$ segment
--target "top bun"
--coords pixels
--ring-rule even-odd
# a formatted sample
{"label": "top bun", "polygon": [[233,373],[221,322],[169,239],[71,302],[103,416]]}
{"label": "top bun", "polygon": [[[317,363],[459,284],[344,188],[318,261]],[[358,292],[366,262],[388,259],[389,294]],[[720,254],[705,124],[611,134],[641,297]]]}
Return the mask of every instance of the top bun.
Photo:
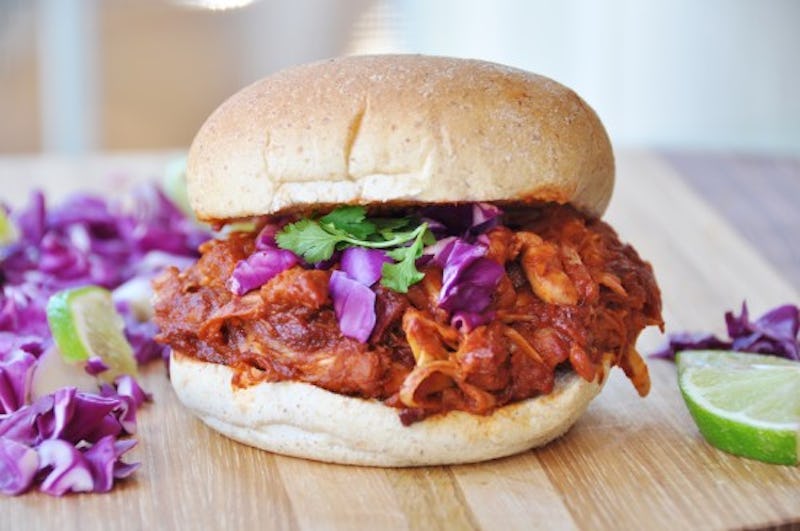
{"label": "top bun", "polygon": [[397,205],[483,201],[569,203],[589,215],[599,217],[607,206],[613,188],[614,160],[608,137],[595,112],[571,90],[550,79],[524,71],[484,61],[410,55],[381,55],[344,57],[286,69],[246,87],[226,101],[209,117],[193,141],[188,158],[187,175],[191,205],[200,219],[213,221],[308,210],[341,204],[372,204]]}

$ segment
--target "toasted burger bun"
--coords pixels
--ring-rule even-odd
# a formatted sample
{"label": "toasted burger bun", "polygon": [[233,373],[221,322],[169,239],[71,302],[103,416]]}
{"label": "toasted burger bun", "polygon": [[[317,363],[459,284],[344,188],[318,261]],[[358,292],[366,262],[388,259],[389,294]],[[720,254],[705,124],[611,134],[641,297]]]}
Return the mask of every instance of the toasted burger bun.
{"label": "toasted burger bun", "polygon": [[510,455],[543,445],[566,432],[583,413],[591,400],[600,392],[601,384],[584,380],[572,372],[557,375],[555,390],[550,394],[505,406],[486,417],[455,410],[405,427],[401,423],[396,410],[379,401],[343,396],[303,382],[264,383],[244,388],[232,387],[233,372],[228,366],[204,362],[173,351],[171,358],[170,373],[172,384],[180,400],[210,427],[231,438],[254,447],[286,455],[342,464],[400,467],[478,462]]}
{"label": "toasted burger bun", "polygon": [[[614,159],[606,132],[593,110],[571,90],[549,79],[519,70],[482,61],[420,56],[361,56],[335,59],[285,70],[241,90],[213,113],[196,136],[188,156],[187,177],[191,204],[200,220],[224,221],[256,215],[300,213],[346,204],[395,206],[483,201],[525,205],[543,201],[568,203],[590,215],[600,217],[609,202],[614,180]],[[384,466],[411,466],[475,462],[517,453],[544,444],[567,431],[602,387],[572,374],[561,375],[552,394],[502,407],[486,417],[453,410],[404,427],[396,410],[379,401],[343,396],[300,382],[263,383],[244,388],[232,386],[233,371],[225,365],[207,363],[175,351],[171,361],[171,379],[179,399],[211,427],[236,440],[274,452],[330,462]]]}
{"label": "toasted burger bun", "polygon": [[187,168],[190,202],[198,217],[208,221],[315,209],[338,204],[398,204],[488,201],[549,201],[572,204],[589,215],[600,217],[610,199],[614,177],[613,155],[606,132],[593,110],[571,90],[543,76],[483,61],[407,55],[346,57],[290,68],[248,86],[221,105],[204,124],[191,146]]}

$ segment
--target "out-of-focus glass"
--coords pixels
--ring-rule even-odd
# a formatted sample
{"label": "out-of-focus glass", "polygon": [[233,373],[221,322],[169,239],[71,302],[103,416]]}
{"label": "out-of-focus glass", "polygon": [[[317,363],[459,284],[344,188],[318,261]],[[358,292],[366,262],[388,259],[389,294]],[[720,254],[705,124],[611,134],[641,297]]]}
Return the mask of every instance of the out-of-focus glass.
{"label": "out-of-focus glass", "polygon": [[199,8],[215,10],[222,10],[240,8],[246,6],[258,0],[173,0],[176,4],[194,8]]}

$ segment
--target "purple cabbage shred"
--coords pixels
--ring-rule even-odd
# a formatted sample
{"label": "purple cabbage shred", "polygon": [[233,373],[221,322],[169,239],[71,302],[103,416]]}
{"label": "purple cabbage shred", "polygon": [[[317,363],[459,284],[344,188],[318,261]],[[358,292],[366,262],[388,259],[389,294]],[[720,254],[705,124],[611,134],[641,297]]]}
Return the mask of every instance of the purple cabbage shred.
{"label": "purple cabbage shred", "polygon": [[263,227],[255,239],[256,251],[244,260],[240,260],[235,266],[231,277],[227,280],[226,285],[231,292],[240,296],[260,287],[282,272],[300,263],[299,257],[292,252],[277,247],[275,236],[285,223],[285,221],[267,224]]}
{"label": "purple cabbage shred", "polygon": [[382,268],[384,263],[392,263],[392,259],[382,250],[359,247],[349,247],[342,252],[340,263],[341,270],[345,272],[348,277],[366,286],[371,286],[377,282],[382,277]]}
{"label": "purple cabbage shred", "polygon": [[344,272],[336,270],[331,274],[329,285],[330,294],[333,302],[335,314],[342,334],[364,343],[369,339],[376,322],[375,302],[376,298],[375,292],[367,286],[358,281],[351,278]]}
{"label": "purple cabbage shred", "polygon": [[94,356],[89,358],[86,363],[85,367],[85,371],[91,375],[95,376],[109,369],[108,365],[99,357]]}
{"label": "purple cabbage shred", "polygon": [[796,305],[786,304],[772,309],[754,321],[750,319],[746,302],[743,302],[740,315],[736,316],[732,311],[726,312],[725,319],[729,339],[721,339],[712,334],[685,332],[670,334],[666,343],[661,349],[653,353],[651,357],[674,360],[677,352],[684,350],[729,350],[772,355],[800,362],[800,310]]}
{"label": "purple cabbage shred", "polygon": [[271,223],[266,225],[265,225],[259,233],[255,240],[255,245],[257,250],[268,250],[277,248],[277,244],[275,239],[276,235],[281,229],[285,223]]}
{"label": "purple cabbage shred", "polygon": [[[133,439],[119,440],[123,436],[134,434],[136,430],[135,410],[147,397],[132,377],[118,377],[115,386],[103,386],[102,395],[77,391],[73,388],[64,388],[0,417],[0,443],[5,453],[0,464],[0,485],[4,494],[19,494],[29,489],[35,482],[37,477],[41,479],[40,490],[51,495],[88,491],[102,492],[109,490],[108,477],[124,477],[99,475],[90,464],[104,454],[107,461],[109,452],[102,453],[100,449],[94,449],[96,445],[111,445],[116,450],[110,463],[104,463],[101,471],[109,469],[127,471],[136,466],[121,461],[121,455],[136,443]],[[29,462],[11,462],[13,456],[27,460],[33,459],[32,455],[37,455],[35,473],[31,475]],[[23,447],[34,452],[23,451]]]}
{"label": "purple cabbage shred", "polygon": [[[44,308],[50,296],[61,289],[90,284],[113,289],[130,281],[147,287],[150,278],[168,264],[185,267],[198,258],[198,245],[210,237],[208,232],[189,219],[155,186],[145,186],[133,191],[131,208],[88,195],[77,195],[57,206],[48,209],[43,193],[33,192],[27,207],[16,211],[5,208],[19,235],[16,241],[0,248],[0,493],[14,496],[36,488],[53,496],[74,492],[106,492],[112,488],[115,480],[128,477],[139,465],[123,462],[121,457],[137,443],[130,436],[136,432],[136,410],[151,398],[130,375],[118,378],[114,385],[104,384],[93,394],[67,387],[32,400],[31,383],[39,356],[52,345]],[[117,308],[125,319],[125,333],[140,364],[163,357],[165,349],[153,341],[156,325],[137,316],[127,301],[117,302]],[[88,372],[102,372],[105,364],[97,358],[87,362]]]}
{"label": "purple cabbage shred", "polygon": [[488,203],[472,203],[470,204],[431,206],[423,209],[423,219],[429,223],[429,227],[438,238],[446,236],[456,236],[469,239],[487,231],[501,222],[502,210],[496,206]]}
{"label": "purple cabbage shred", "polygon": [[16,348],[7,352],[3,352],[0,361],[0,415],[15,411],[24,405],[30,391],[33,370],[36,362],[36,357],[20,348]]}
{"label": "purple cabbage shred", "polygon": [[452,313],[454,325],[469,330],[490,320],[490,315],[482,315],[490,304],[492,296],[504,272],[504,267],[495,261],[485,257],[487,247],[465,243],[461,240],[455,240],[453,244],[443,249],[439,256],[434,256],[434,262],[443,267],[443,278],[438,304],[442,308]]}
{"label": "purple cabbage shred", "polygon": [[7,495],[16,495],[25,492],[31,485],[38,469],[39,461],[36,450],[25,444],[18,442],[11,438],[1,437],[0,442],[0,492]]}
{"label": "purple cabbage shred", "polygon": [[290,268],[299,263],[299,259],[293,252],[275,247],[255,252],[245,259],[237,263],[231,276],[227,282],[228,289],[236,295],[243,295],[250,291],[258,288],[285,270]]}
{"label": "purple cabbage shred", "polygon": [[153,360],[161,359],[166,363],[169,356],[168,348],[163,344],[156,342],[154,338],[158,331],[158,328],[154,321],[150,319],[142,321],[137,318],[128,304],[124,303],[118,303],[115,305],[117,310],[122,316],[125,323],[124,333],[133,350],[136,360],[139,365],[143,365],[148,363]]}
{"label": "purple cabbage shred", "polygon": [[57,439],[48,439],[39,444],[36,450],[39,459],[38,470],[45,475],[40,487],[41,491],[54,496],[60,496],[70,492],[88,492],[94,489],[94,481],[85,456],[73,445],[65,441]]}

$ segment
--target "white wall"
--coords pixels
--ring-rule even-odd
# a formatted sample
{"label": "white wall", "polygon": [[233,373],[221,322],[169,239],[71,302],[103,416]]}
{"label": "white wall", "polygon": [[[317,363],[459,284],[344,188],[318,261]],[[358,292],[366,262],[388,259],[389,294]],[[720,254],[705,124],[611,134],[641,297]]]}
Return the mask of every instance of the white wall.
{"label": "white wall", "polygon": [[511,64],[553,77],[576,89],[600,114],[616,145],[647,145],[665,147],[726,149],[800,154],[800,2],[793,0],[539,0],[393,0],[392,6],[402,15],[402,48],[408,51],[483,58]]}

